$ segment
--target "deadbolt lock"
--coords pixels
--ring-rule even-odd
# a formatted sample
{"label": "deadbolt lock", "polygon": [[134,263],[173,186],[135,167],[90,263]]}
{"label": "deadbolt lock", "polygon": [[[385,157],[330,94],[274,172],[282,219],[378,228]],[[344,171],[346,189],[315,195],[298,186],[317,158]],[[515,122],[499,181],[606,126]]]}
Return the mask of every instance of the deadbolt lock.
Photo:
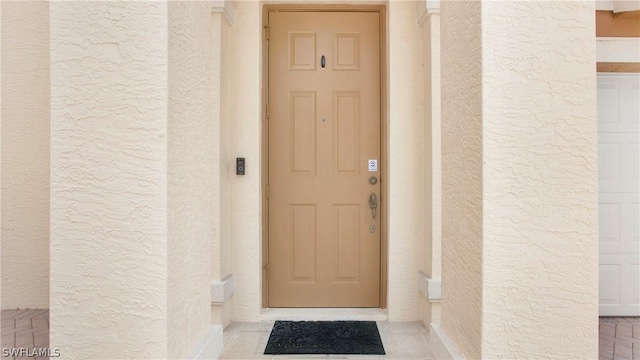
{"label": "deadbolt lock", "polygon": [[369,179],[369,183],[372,185],[378,184],[377,183],[377,177],[373,176],[372,175]]}

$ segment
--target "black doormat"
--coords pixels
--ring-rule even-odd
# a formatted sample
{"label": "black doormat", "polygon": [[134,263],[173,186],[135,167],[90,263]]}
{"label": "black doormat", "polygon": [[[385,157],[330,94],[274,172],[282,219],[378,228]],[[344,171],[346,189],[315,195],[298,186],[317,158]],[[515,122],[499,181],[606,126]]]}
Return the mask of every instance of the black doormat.
{"label": "black doormat", "polygon": [[264,354],[274,355],[297,354],[352,354],[375,355],[386,355],[375,321],[276,321],[269,338]]}

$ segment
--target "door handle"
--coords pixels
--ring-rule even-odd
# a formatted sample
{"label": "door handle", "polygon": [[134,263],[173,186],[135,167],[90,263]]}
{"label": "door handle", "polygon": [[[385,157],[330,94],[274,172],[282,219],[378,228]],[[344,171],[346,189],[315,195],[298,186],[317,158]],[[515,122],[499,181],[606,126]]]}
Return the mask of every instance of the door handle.
{"label": "door handle", "polygon": [[369,205],[372,212],[372,222],[370,226],[370,232],[373,233],[375,232],[375,222],[377,209],[377,205],[378,201],[377,196],[373,191],[370,195],[369,200]]}

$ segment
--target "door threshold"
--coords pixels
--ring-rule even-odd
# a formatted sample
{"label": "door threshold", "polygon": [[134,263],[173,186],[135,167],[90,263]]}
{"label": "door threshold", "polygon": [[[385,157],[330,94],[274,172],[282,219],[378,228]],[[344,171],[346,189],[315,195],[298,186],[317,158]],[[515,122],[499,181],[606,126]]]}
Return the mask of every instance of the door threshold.
{"label": "door threshold", "polygon": [[387,321],[388,317],[387,310],[378,308],[267,308],[261,310],[261,320],[313,321],[330,321],[345,320],[368,321]]}

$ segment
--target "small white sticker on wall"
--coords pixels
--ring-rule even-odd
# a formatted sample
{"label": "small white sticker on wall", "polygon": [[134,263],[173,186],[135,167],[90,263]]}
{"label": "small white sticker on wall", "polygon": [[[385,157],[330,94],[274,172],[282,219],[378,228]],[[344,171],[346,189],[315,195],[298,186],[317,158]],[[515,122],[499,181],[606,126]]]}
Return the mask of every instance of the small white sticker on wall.
{"label": "small white sticker on wall", "polygon": [[377,172],[378,170],[378,163],[377,159],[369,159],[368,162],[368,168],[369,172]]}

